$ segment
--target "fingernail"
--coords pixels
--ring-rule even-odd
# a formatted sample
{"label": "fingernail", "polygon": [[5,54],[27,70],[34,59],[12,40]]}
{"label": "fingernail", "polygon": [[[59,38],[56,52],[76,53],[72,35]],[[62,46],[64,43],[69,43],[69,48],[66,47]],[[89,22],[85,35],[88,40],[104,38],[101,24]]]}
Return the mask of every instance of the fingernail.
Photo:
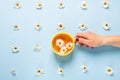
{"label": "fingernail", "polygon": [[85,45],[81,43],[80,46],[82,47],[86,46]]}
{"label": "fingernail", "polygon": [[95,47],[90,47],[93,48]]}
{"label": "fingernail", "polygon": [[80,44],[83,46],[84,46],[84,44]]}
{"label": "fingernail", "polygon": [[88,46],[86,45],[86,47],[90,47]]}
{"label": "fingernail", "polygon": [[78,37],[77,39],[76,37],[76,41],[79,41]]}

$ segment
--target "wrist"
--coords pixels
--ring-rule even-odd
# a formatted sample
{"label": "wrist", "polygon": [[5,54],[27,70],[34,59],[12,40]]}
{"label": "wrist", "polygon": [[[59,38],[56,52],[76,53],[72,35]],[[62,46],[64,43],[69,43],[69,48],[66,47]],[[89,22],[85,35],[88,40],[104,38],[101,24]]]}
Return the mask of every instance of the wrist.
{"label": "wrist", "polygon": [[110,38],[106,36],[102,36],[102,45],[109,45],[111,39],[108,39]]}

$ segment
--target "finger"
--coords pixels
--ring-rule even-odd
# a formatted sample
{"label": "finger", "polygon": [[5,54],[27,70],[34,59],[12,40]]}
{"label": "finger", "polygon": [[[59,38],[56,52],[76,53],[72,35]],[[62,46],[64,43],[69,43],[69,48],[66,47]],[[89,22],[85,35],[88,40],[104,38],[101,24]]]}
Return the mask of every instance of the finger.
{"label": "finger", "polygon": [[83,38],[87,39],[88,38],[88,34],[86,33],[82,33],[80,32],[76,34],[76,37]]}
{"label": "finger", "polygon": [[76,39],[80,37],[76,34],[74,38]]}
{"label": "finger", "polygon": [[81,38],[77,38],[79,39],[78,43],[80,44],[84,44],[88,46],[89,46],[88,41],[87,39]]}
{"label": "finger", "polygon": [[84,37],[78,35],[81,33],[77,33],[75,37],[75,42],[78,42],[80,40],[77,38],[83,38],[87,39]]}

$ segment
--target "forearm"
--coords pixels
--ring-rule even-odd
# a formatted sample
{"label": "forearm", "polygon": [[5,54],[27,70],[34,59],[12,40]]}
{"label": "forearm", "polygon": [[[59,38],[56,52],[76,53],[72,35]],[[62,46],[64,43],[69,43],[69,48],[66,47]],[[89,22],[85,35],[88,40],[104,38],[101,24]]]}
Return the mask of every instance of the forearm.
{"label": "forearm", "polygon": [[109,45],[113,46],[120,47],[120,36],[103,36],[102,39],[103,37],[102,42],[102,44],[105,45]]}

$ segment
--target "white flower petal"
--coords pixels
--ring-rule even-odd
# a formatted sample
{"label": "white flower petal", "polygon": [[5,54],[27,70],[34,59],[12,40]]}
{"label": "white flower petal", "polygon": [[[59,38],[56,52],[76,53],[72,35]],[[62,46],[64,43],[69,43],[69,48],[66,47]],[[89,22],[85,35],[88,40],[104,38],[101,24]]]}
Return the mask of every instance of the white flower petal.
{"label": "white flower petal", "polygon": [[73,47],[73,43],[72,42],[68,42],[66,45],[67,50],[68,49],[71,49]]}
{"label": "white flower petal", "polygon": [[64,41],[61,39],[57,39],[56,42],[56,46],[60,47],[60,48],[64,46]]}

